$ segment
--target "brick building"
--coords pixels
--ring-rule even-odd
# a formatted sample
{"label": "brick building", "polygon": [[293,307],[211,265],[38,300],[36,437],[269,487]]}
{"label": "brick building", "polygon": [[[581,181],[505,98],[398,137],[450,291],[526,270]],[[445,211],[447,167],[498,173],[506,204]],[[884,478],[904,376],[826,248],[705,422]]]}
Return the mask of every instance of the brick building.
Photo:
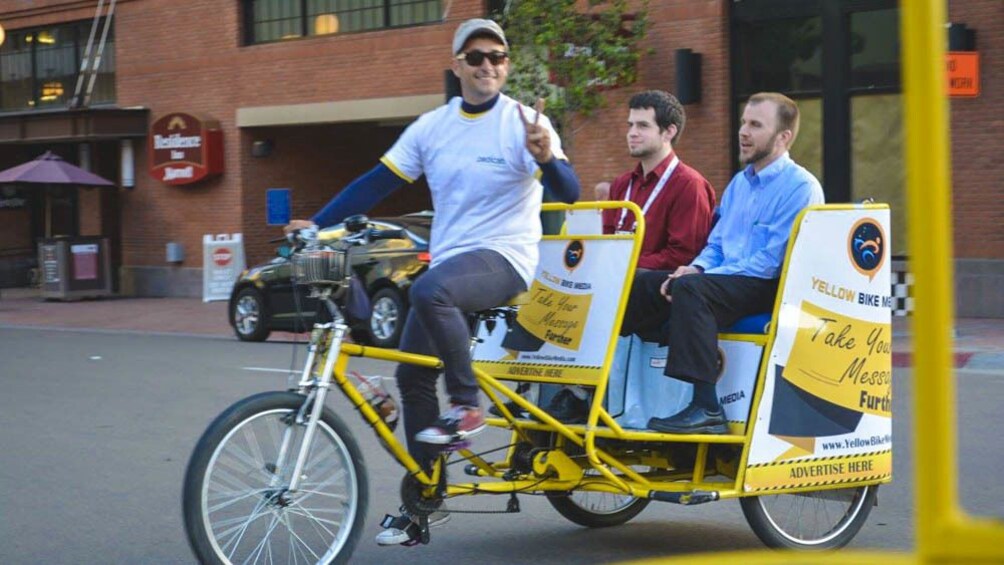
{"label": "brick building", "polygon": [[[308,216],[354,176],[369,169],[415,116],[442,103],[450,40],[458,22],[486,14],[505,3],[476,0],[118,0],[89,107],[68,110],[97,2],[93,0],[3,0],[0,17],[7,38],[0,48],[0,170],[51,150],[122,185],[119,189],[50,189],[48,219],[41,191],[0,191],[0,285],[21,283],[45,223],[54,234],[107,236],[111,241],[120,292],[148,295],[198,295],[201,286],[202,234],[242,232],[250,264],[267,258],[280,229],[266,224],[266,189],[292,188],[293,216]],[[889,0],[651,0],[650,25],[637,85],[609,92],[609,107],[577,125],[570,153],[589,198],[592,186],[632,166],[623,143],[626,98],[643,87],[677,90],[674,52],[686,48],[700,54],[700,100],[687,105],[688,123],[677,152],[721,191],[736,169],[735,130],[742,99],[758,90],[781,90],[800,101],[804,124],[792,155],[821,177],[829,201],[851,201],[870,196],[894,205],[893,254],[906,256],[901,91],[897,3]],[[955,49],[975,49],[981,57],[981,92],[977,98],[952,98],[955,244],[960,315],[1004,316],[1004,294],[994,291],[1004,280],[1004,204],[997,179],[1004,175],[995,125],[1004,121],[1004,5],[995,0],[949,0],[949,16]],[[193,184],[171,186],[150,176],[150,125],[174,111],[216,121],[222,134],[222,173]],[[401,190],[374,213],[395,214],[429,207],[428,189],[419,184]],[[181,244],[185,260],[168,264],[164,251],[167,243]]]}

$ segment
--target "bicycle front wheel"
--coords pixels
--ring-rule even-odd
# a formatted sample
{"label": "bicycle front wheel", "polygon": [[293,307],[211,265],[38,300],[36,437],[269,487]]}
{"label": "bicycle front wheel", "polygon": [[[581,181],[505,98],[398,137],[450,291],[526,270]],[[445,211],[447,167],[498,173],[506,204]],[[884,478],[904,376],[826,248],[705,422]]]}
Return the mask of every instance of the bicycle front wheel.
{"label": "bicycle front wheel", "polygon": [[296,492],[288,489],[295,460],[302,444],[306,425],[296,423],[296,417],[307,397],[291,392],[269,392],[246,398],[231,406],[209,426],[194,450],[187,469],[183,492],[183,507],[186,532],[193,551],[202,563],[224,564],[237,563],[347,563],[361,535],[368,504],[368,484],[362,453],[345,424],[326,407],[322,412]]}

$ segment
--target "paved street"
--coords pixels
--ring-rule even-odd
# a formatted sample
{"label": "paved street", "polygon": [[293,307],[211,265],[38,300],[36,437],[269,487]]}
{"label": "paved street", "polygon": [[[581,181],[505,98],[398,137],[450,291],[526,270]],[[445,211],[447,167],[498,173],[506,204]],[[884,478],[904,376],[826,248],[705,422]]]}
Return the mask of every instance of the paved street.
{"label": "paved street", "polygon": [[[0,443],[3,447],[0,486],[0,564],[38,563],[114,564],[195,562],[184,538],[180,506],[182,475],[192,447],[211,419],[235,400],[256,392],[283,388],[294,349],[289,343],[244,344],[225,338],[0,328]],[[382,450],[346,402],[336,397],[330,403],[350,425],[364,448],[372,489],[367,527],[353,561],[368,565],[406,559],[410,564],[462,562],[497,563],[602,563],[706,551],[757,548],[761,546],[745,522],[737,502],[727,501],[691,508],[654,503],[629,525],[603,530],[586,530],[563,519],[540,497],[523,496],[523,513],[497,516],[457,515],[435,534],[431,546],[415,548],[378,548],[372,541],[383,513],[396,510],[400,470]],[[1004,371],[965,371],[959,375],[963,503],[974,512],[1000,516],[1004,507],[1004,484],[998,471],[1004,466],[999,408],[1004,402]],[[911,371],[899,368],[895,374],[895,483],[880,490],[878,505],[852,547],[906,549],[913,547],[909,397]],[[469,508],[503,508],[504,498],[475,498],[462,503]],[[365,374],[391,374],[390,365],[372,362],[355,367]],[[498,445],[507,438],[496,432],[474,447]]]}

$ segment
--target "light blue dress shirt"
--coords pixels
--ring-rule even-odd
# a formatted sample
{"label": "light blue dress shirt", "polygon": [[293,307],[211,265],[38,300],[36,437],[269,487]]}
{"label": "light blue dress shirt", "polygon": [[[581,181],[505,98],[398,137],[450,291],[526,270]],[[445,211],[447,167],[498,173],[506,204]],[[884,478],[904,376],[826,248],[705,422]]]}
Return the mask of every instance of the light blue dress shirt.
{"label": "light blue dress shirt", "polygon": [[692,263],[710,274],[742,275],[766,279],[778,279],[793,223],[799,212],[807,206],[825,203],[820,182],[807,170],[793,161],[787,152],[757,174],[751,164],[735,175],[725,190],[720,205],[720,218],[710,235],[707,245]]}

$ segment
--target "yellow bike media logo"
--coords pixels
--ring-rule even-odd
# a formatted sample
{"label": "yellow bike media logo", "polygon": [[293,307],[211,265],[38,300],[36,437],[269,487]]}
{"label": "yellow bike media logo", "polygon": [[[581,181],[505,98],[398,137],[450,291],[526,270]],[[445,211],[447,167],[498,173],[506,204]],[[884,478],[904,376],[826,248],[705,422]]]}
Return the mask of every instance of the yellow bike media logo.
{"label": "yellow bike media logo", "polygon": [[571,240],[566,247],[563,255],[564,259],[564,266],[570,271],[575,270],[583,261],[585,254],[585,248],[583,242],[580,240]]}
{"label": "yellow bike media logo", "polygon": [[857,271],[872,280],[884,263],[887,245],[887,241],[882,226],[872,218],[863,218],[853,225],[848,236],[848,254],[852,265]]}

